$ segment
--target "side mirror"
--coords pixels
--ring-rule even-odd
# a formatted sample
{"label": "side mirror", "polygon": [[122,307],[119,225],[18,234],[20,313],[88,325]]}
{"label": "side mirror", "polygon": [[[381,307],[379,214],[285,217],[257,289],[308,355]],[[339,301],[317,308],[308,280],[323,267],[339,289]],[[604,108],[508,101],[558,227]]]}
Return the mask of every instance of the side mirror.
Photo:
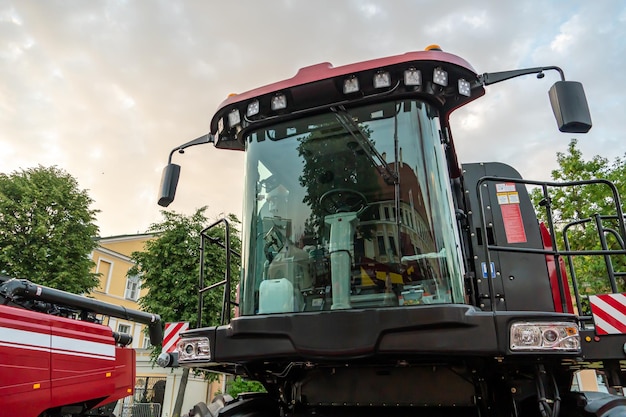
{"label": "side mirror", "polygon": [[162,173],[160,188],[160,193],[159,197],[158,204],[163,207],[167,207],[174,199],[179,178],[181,169],[180,165],[169,163],[164,169]]}
{"label": "side mirror", "polygon": [[160,322],[154,322],[156,323],[151,323],[148,327],[150,343],[154,346],[161,345],[163,341],[163,330]]}
{"label": "side mirror", "polygon": [[174,199],[180,174],[181,166],[171,163],[173,154],[177,151],[180,153],[184,153],[184,149],[193,146],[208,143],[214,143],[215,138],[210,132],[193,140],[185,143],[173,149],[172,150],[169,155],[168,164],[164,169],[162,173],[160,188],[160,193],[158,203],[160,206],[165,207],[169,206]]}
{"label": "side mirror", "polygon": [[558,81],[549,89],[549,96],[552,108],[560,131],[567,133],[587,133],[592,127],[591,117],[583,87],[581,83],[574,81]]}

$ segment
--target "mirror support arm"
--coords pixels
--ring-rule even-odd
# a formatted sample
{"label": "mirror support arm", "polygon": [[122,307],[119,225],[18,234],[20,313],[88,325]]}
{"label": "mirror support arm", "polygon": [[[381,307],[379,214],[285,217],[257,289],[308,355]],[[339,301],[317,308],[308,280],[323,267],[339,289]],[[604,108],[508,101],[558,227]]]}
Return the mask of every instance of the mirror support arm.
{"label": "mirror support arm", "polygon": [[564,71],[559,67],[555,66],[548,66],[546,67],[538,67],[515,70],[499,72],[487,73],[478,76],[479,85],[488,85],[493,84],[523,75],[533,74],[537,74],[537,78],[543,78],[544,76],[543,71],[554,70],[559,72],[562,81],[565,81]]}
{"label": "mirror support arm", "polygon": [[214,135],[208,133],[197,138],[172,149],[169,155],[168,160],[168,165],[172,163],[172,159],[173,155],[177,151],[182,154],[186,148],[197,145],[208,143],[214,143]]}
{"label": "mirror support arm", "polygon": [[180,165],[173,164],[172,161],[173,154],[177,151],[180,153],[184,153],[184,149],[193,146],[208,143],[213,143],[215,138],[213,134],[209,133],[207,134],[185,143],[171,150],[168,159],[168,163],[162,173],[158,203],[161,207],[167,207],[174,199],[180,174]]}

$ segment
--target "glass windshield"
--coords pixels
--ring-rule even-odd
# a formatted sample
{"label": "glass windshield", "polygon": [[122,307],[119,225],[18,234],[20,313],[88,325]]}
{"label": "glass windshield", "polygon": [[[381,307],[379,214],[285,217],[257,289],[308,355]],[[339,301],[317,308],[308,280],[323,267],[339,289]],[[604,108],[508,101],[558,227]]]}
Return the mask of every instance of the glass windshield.
{"label": "glass windshield", "polygon": [[241,284],[240,313],[245,315],[357,308],[403,307],[409,305],[463,302],[462,270],[447,168],[443,155],[440,127],[437,110],[425,102],[407,100],[381,103],[348,110],[339,109],[253,131],[246,138],[246,192],[244,208],[244,277]]}

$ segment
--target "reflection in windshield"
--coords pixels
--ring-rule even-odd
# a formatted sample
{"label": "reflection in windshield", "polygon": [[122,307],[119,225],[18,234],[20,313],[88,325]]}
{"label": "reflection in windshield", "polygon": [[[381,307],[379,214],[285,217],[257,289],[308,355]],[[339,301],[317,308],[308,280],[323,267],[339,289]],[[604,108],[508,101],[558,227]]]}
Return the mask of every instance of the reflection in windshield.
{"label": "reflection in windshield", "polygon": [[252,232],[244,238],[246,275],[241,290],[241,310],[244,315],[337,309],[405,306],[409,305],[463,302],[462,274],[448,179],[440,143],[440,129],[436,111],[424,102],[403,101],[371,105],[356,109],[336,111],[254,131],[247,138],[247,170],[244,218]]}

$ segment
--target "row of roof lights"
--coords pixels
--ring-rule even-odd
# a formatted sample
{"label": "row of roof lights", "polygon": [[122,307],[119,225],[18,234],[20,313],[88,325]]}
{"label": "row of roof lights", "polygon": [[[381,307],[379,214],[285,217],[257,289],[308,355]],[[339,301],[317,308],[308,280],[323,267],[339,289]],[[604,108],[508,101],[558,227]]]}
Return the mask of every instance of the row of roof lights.
{"label": "row of roof lights", "polygon": [[[421,71],[414,68],[410,68],[404,71],[404,85],[409,86],[422,86],[422,78]],[[374,88],[386,88],[391,86],[391,76],[389,72],[383,71],[379,71],[374,75],[373,82]],[[354,74],[344,80],[343,91],[346,94],[358,92],[360,88],[358,79]],[[433,72],[433,83],[445,87],[448,85],[448,72],[437,66]],[[471,87],[469,81],[462,79],[458,79],[458,90],[459,94],[469,97],[471,94]]]}
{"label": "row of roof lights", "polygon": [[[410,68],[404,71],[404,86],[422,86],[422,76],[421,71],[415,68]],[[391,74],[387,71],[378,71],[373,78],[373,85],[375,89],[383,88],[387,88],[391,86]],[[354,93],[360,90],[359,80],[356,75],[352,75],[344,79],[343,88],[343,94],[349,94]],[[278,93],[271,98],[270,106],[272,111],[277,111],[287,108],[287,96],[283,93]],[[444,87],[448,86],[448,72],[440,67],[436,67],[433,72],[433,83]],[[458,94],[468,97],[471,95],[471,87],[470,82],[464,79],[458,79]],[[248,104],[246,111],[246,117],[252,117],[260,113],[260,103],[257,98]],[[241,117],[238,109],[233,109],[228,115],[228,123],[231,128],[241,123]]]}
{"label": "row of roof lights", "polygon": [[[271,99],[270,106],[272,111],[276,111],[284,109],[287,107],[287,96],[283,93],[275,94]],[[239,110],[235,107],[228,115],[228,123],[230,128],[233,128],[241,123],[241,116]],[[248,104],[246,111],[246,117],[252,117],[260,113],[260,103],[258,99],[255,99]],[[224,125],[223,119],[218,119],[218,131],[222,133]]]}
{"label": "row of roof lights", "polygon": [[[271,102],[271,110],[274,111],[280,110],[286,108],[287,104],[287,99],[285,93],[281,93],[272,97]],[[248,104],[246,111],[246,116],[251,117],[257,115],[260,111],[260,103],[258,99],[255,99]],[[239,110],[235,108],[228,115],[228,123],[230,128],[231,128],[241,123],[241,116]],[[220,119],[218,128],[220,131],[223,130],[223,124]]]}
{"label": "row of roof lights", "polygon": [[[271,98],[270,106],[272,111],[282,110],[287,107],[287,98],[284,93],[280,93],[275,95]],[[246,111],[246,116],[251,117],[257,115],[260,111],[260,103],[258,99],[255,99],[248,104]],[[231,127],[238,123],[241,120],[235,121],[237,119],[233,119],[231,124]],[[235,108],[232,112],[239,112]],[[228,122],[231,122],[230,118]]]}
{"label": "row of roof lights", "polygon": [[[422,78],[421,71],[414,68],[410,68],[404,71],[404,85],[409,86],[422,86]],[[389,72],[385,71],[379,71],[374,75],[373,82],[374,88],[386,88],[391,86],[391,76]],[[354,74],[344,80],[343,90],[344,94],[348,94],[358,92],[360,88],[358,79]],[[440,67],[436,67],[433,72],[433,83],[444,87],[448,86],[448,72]],[[471,95],[471,87],[470,82],[464,79],[458,79],[458,93],[468,97]]]}

